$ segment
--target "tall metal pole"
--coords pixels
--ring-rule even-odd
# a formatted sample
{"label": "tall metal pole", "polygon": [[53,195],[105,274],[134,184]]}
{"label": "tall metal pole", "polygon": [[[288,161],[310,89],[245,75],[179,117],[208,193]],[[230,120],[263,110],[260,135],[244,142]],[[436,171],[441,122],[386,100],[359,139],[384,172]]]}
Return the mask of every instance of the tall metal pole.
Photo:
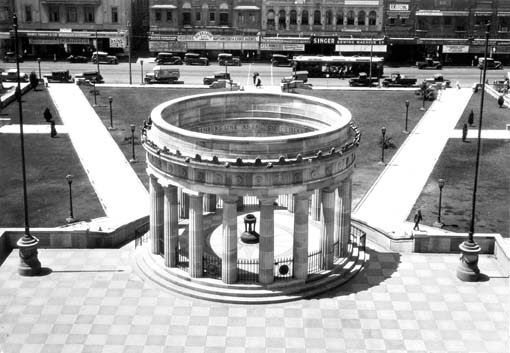
{"label": "tall metal pole", "polygon": [[97,71],[99,75],[100,73],[99,54],[99,47],[98,36],[98,32],[99,31],[95,30],[96,48],[96,55]]}
{"label": "tall metal pole", "polygon": [[15,58],[16,62],[17,78],[16,97],[18,101],[19,109],[20,142],[21,148],[22,178],[24,213],[24,221],[25,231],[23,237],[18,240],[16,244],[19,248],[20,262],[18,268],[18,273],[23,276],[34,276],[39,274],[41,270],[41,265],[38,259],[37,251],[38,239],[30,234],[28,210],[27,183],[24,144],[23,119],[23,112],[22,107],[20,73],[18,50],[18,26],[17,15],[13,13],[14,44]]}
{"label": "tall metal pole", "polygon": [[132,82],[132,76],[131,57],[131,25],[130,21],[127,22],[128,36],[128,56],[129,74],[129,83],[131,86]]}
{"label": "tall metal pole", "polygon": [[370,61],[369,74],[369,87],[373,86],[372,85],[372,65],[373,47],[373,35],[371,38]]}
{"label": "tall metal pole", "polygon": [[42,79],[41,72],[41,59],[39,56],[37,59],[38,64],[39,78],[40,79]]}

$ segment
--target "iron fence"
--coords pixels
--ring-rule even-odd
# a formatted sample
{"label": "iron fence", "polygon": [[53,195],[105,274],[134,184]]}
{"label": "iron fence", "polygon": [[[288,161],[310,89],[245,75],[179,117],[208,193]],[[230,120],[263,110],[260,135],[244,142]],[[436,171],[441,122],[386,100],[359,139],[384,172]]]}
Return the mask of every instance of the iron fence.
{"label": "iron fence", "polygon": [[293,258],[291,257],[286,257],[288,258],[275,259],[274,266],[274,279],[277,280],[282,280],[289,279],[293,277]]}
{"label": "iron fence", "polygon": [[238,277],[239,282],[258,282],[259,266],[259,259],[237,259]]}
{"label": "iron fence", "polygon": [[176,248],[176,254],[177,258],[176,267],[181,270],[187,272],[189,272],[189,259],[187,255],[182,253],[180,248]]}
{"label": "iron fence", "polygon": [[222,275],[222,261],[220,257],[209,255],[203,255],[203,262],[202,260],[203,268],[203,276],[206,277],[210,278],[221,279]]}
{"label": "iron fence", "polygon": [[361,250],[365,251],[366,247],[366,233],[362,230],[352,225],[351,226],[350,242],[352,243],[356,242],[356,243],[361,249]]}
{"label": "iron fence", "polygon": [[322,252],[321,250],[317,250],[308,254],[308,274],[312,274],[318,272],[320,272],[323,266],[322,265]]}

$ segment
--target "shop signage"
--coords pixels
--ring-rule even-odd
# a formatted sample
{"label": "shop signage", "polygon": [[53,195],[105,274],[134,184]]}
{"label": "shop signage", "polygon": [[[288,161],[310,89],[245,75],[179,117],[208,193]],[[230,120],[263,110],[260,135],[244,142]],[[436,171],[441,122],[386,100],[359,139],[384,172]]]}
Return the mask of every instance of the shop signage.
{"label": "shop signage", "polygon": [[123,37],[110,37],[109,40],[109,46],[112,48],[126,48],[127,46],[126,39]]}
{"label": "shop signage", "polygon": [[38,45],[50,45],[71,44],[77,44],[86,45],[90,44],[90,40],[85,38],[29,38],[29,44]]}
{"label": "shop signage", "polygon": [[173,36],[157,35],[150,35],[149,38],[149,40],[154,40],[154,41],[158,40],[163,41],[175,41],[177,40],[177,36]]}
{"label": "shop signage", "polygon": [[384,45],[385,43],[384,39],[346,39],[338,38],[337,43],[338,44],[342,44],[361,45]]}
{"label": "shop signage", "polygon": [[152,52],[185,52],[187,51],[187,47],[186,43],[174,41],[149,41],[149,50]]}
{"label": "shop signage", "polygon": [[387,46],[385,45],[365,45],[367,44],[361,45],[356,45],[349,44],[345,45],[336,45],[335,47],[335,51],[340,52],[376,52],[380,53],[387,52]]}
{"label": "shop signage", "polygon": [[443,45],[443,49],[442,52],[445,53],[469,53],[469,46],[467,45]]}
{"label": "shop signage", "polygon": [[316,36],[312,36],[310,39],[310,43],[316,45],[335,45],[337,42],[337,37],[327,36],[329,37]]}
{"label": "shop signage", "polygon": [[304,51],[304,44],[278,43],[261,43],[260,46],[260,50],[265,51]]}
{"label": "shop signage", "polygon": [[209,41],[210,40],[214,40],[214,38],[213,34],[207,31],[201,31],[199,32],[198,32],[193,36],[193,40],[205,40]]}
{"label": "shop signage", "polygon": [[443,15],[441,11],[439,10],[420,10],[416,12],[416,16],[441,16]]}
{"label": "shop signage", "polygon": [[[211,36],[204,35],[200,35],[194,34],[196,35],[178,35],[175,40],[182,41],[256,41],[258,37],[254,36],[239,36],[231,35],[233,36],[225,35],[218,35],[214,36],[211,34]],[[202,32],[198,32],[201,33],[211,33],[204,31]]]}
{"label": "shop signage", "polygon": [[[59,32],[55,31],[21,31],[19,32],[27,37],[40,38],[96,38],[96,32],[92,31]],[[125,37],[125,33],[113,32],[97,32],[97,38],[116,38]]]}
{"label": "shop signage", "polygon": [[389,10],[392,11],[409,11],[409,5],[407,4],[389,4]]}

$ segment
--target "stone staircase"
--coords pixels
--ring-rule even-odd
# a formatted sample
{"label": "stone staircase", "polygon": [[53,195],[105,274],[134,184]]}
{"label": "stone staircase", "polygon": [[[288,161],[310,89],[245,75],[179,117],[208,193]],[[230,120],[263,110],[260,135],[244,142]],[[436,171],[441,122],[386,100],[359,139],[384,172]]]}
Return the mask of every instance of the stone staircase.
{"label": "stone staircase", "polygon": [[161,256],[150,254],[150,247],[147,243],[136,249],[134,259],[135,267],[141,277],[149,280],[159,286],[186,296],[216,302],[240,304],[266,304],[287,302],[314,297],[342,285],[351,279],[363,269],[365,261],[368,261],[369,256],[362,247],[355,243],[350,244],[350,256],[346,258],[340,258],[335,264],[333,269],[310,275],[306,281],[300,280],[275,280],[273,284],[265,285],[254,283],[246,283],[226,284],[217,279],[203,278],[190,278],[187,273],[176,268],[165,267]]}

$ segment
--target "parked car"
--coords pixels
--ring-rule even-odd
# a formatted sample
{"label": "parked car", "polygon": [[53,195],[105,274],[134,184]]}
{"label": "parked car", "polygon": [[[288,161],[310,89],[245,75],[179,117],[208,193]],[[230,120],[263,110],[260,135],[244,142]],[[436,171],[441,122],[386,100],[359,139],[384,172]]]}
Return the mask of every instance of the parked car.
{"label": "parked car", "polygon": [[228,72],[218,72],[213,75],[204,77],[203,82],[204,85],[210,85],[216,81],[221,80],[230,80],[231,78],[230,73]]}
{"label": "parked car", "polygon": [[51,83],[70,83],[75,82],[73,78],[70,74],[68,70],[64,71],[54,71],[50,74],[45,74],[44,77],[45,78]]}
{"label": "parked car", "polygon": [[160,65],[164,64],[171,65],[182,65],[183,63],[182,58],[177,55],[173,55],[175,54],[164,52],[162,52],[157,54],[155,61],[155,63]]}
{"label": "parked car", "polygon": [[172,84],[183,83],[183,81],[177,81],[180,77],[180,73],[179,69],[169,66],[158,65],[153,68],[153,73],[147,73],[144,78],[144,82],[147,84]]}
{"label": "parked car", "polygon": [[[3,61],[6,62],[16,62],[16,57],[14,52],[10,51],[9,51],[7,52],[6,52],[3,58]],[[23,62],[23,56],[19,54],[18,53],[18,58],[19,62]]]}
{"label": "parked car", "polygon": [[78,56],[71,55],[67,57],[67,61],[71,63],[86,63],[88,62],[88,58],[84,56],[76,55]]}
{"label": "parked car", "polygon": [[184,61],[186,65],[205,65],[205,66],[209,65],[209,59],[205,57],[203,57],[196,53],[186,53],[184,57]]}
{"label": "parked car", "polygon": [[293,60],[289,58],[285,55],[279,54],[273,54],[271,58],[271,62],[272,66],[292,66],[293,64]]}
{"label": "parked car", "polygon": [[218,61],[219,65],[224,66],[240,66],[242,65],[241,61],[239,57],[235,57],[231,54],[227,53],[222,53],[218,54]]}
{"label": "parked car", "polygon": [[118,59],[117,57],[112,55],[108,55],[108,53],[99,51],[100,52],[94,52],[92,55],[91,59],[92,63],[97,64],[98,60],[100,64],[118,64]]}
{"label": "parked car", "polygon": [[358,77],[353,78],[349,79],[349,86],[359,86],[364,87],[373,86],[378,84],[379,80],[377,77],[372,77],[370,78],[367,73],[361,72],[360,72]]}
{"label": "parked car", "polygon": [[385,87],[407,87],[412,86],[416,84],[417,80],[416,78],[409,78],[399,73],[392,73],[389,78],[384,78],[381,84]]}
{"label": "parked car", "polygon": [[80,74],[75,75],[75,79],[77,80],[86,81],[93,83],[104,83],[104,80],[101,74],[100,74],[96,71],[91,71],[89,72],[84,72]]}
{"label": "parked car", "polygon": [[448,80],[443,77],[443,75],[439,74],[435,74],[432,78],[428,78],[424,80],[426,83],[433,84],[441,83],[446,88],[450,88],[451,86],[451,80]]}
{"label": "parked car", "polygon": [[294,71],[292,75],[293,76],[285,77],[281,80],[282,83],[294,81],[301,81],[305,84],[308,80],[308,76],[309,72],[305,70],[300,70],[302,71]]}
{"label": "parked car", "polygon": [[442,65],[440,61],[434,60],[431,58],[429,57],[424,60],[415,62],[418,69],[442,69]]}
{"label": "parked car", "polygon": [[[17,70],[15,69],[10,69],[6,71],[1,73],[2,81],[11,82],[17,82],[18,78]],[[27,74],[22,72],[21,71],[19,76],[21,82],[28,82],[29,78]]]}
{"label": "parked car", "polygon": [[487,69],[503,69],[503,66],[501,62],[499,61],[497,61],[492,58],[479,58],[478,63],[478,68],[482,70],[484,69],[485,60],[486,62],[487,60]]}

